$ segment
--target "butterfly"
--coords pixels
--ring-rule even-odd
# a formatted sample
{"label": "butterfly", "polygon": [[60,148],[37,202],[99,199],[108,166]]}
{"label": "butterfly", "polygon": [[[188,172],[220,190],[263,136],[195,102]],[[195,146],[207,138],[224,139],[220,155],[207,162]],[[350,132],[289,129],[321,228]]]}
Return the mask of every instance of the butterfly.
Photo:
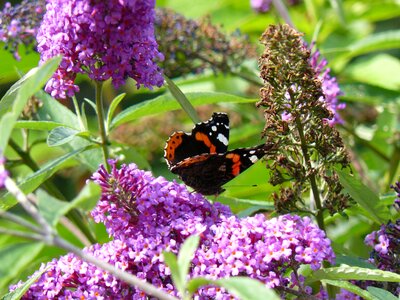
{"label": "butterfly", "polygon": [[226,113],[215,112],[209,120],[204,122],[198,123],[194,126],[191,133],[186,133],[182,131],[174,132],[167,141],[164,150],[164,157],[171,172],[178,175],[184,183],[203,195],[216,195],[222,193],[224,190],[222,186],[250,167],[258,160],[264,156],[270,147],[264,144],[253,147],[244,148],[240,148],[228,151],[229,133],[229,119]]}

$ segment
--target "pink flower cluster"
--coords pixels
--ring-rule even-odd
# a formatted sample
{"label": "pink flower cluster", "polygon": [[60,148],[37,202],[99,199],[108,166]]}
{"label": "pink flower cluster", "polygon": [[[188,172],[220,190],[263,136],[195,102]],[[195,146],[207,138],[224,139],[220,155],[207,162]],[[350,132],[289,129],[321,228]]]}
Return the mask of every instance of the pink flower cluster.
{"label": "pink flower cluster", "polygon": [[[92,214],[96,222],[103,222],[114,241],[101,245],[93,245],[85,251],[147,281],[169,293],[176,296],[177,292],[172,282],[169,269],[164,263],[162,252],[167,250],[177,254],[186,237],[196,234],[201,236],[200,245],[193,259],[190,271],[190,277],[204,276],[213,279],[240,275],[258,279],[270,287],[281,286],[295,288],[303,284],[303,278],[294,276],[293,271],[303,264],[309,264],[313,270],[319,269],[323,260],[334,261],[334,255],[330,243],[323,232],[306,217],[286,215],[268,220],[262,215],[241,219],[233,215],[227,207],[219,203],[211,204],[201,194],[189,192],[184,185],[168,181],[161,177],[154,178],[151,173],[140,170],[133,164],[125,165],[118,169],[115,162],[111,162],[112,170],[109,174],[102,166],[92,178],[102,187],[102,196]],[[105,299],[147,299],[143,292],[119,280],[94,266],[82,261],[71,254],[68,254],[41,267],[49,268],[29,290],[23,299],[75,299],[81,297],[87,299],[100,295]],[[195,299],[228,299],[229,295],[224,289],[207,286],[202,288],[195,294]],[[302,290],[310,290],[302,285]]]}
{"label": "pink flower cluster", "polygon": [[91,79],[98,81],[103,81],[111,78],[115,87],[122,85],[129,76],[137,82],[137,86],[143,85],[149,88],[163,85],[163,78],[160,70],[156,63],[156,59],[162,59],[162,55],[157,51],[157,44],[154,36],[155,0],[145,0],[141,1],[131,0],[121,1],[117,0],[103,1],[77,0],[47,0],[46,11],[37,35],[38,51],[41,55],[41,63],[56,55],[62,55],[63,59],[58,69],[46,86],[46,91],[56,98],[63,99],[73,96],[79,89],[74,82],[78,73],[88,74]]}

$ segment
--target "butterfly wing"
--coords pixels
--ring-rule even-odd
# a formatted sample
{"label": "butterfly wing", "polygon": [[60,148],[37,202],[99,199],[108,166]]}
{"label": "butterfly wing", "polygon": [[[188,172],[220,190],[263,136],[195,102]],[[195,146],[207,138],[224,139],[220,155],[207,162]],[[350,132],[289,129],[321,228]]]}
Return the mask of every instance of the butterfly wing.
{"label": "butterfly wing", "polygon": [[223,153],[203,154],[188,158],[178,163],[170,169],[171,171],[179,176],[185,184],[191,187],[196,191],[204,195],[210,195],[222,193],[225,190],[221,187],[251,166],[259,159],[265,155],[266,151],[265,145],[261,145],[256,147],[244,148],[240,148]]}
{"label": "butterfly wing", "polygon": [[167,163],[170,168],[180,162],[187,158],[203,154],[223,153],[227,151],[229,136],[229,121],[228,116],[224,113],[214,113],[208,121],[196,124],[190,134],[180,131],[172,134],[167,141],[164,150],[164,158],[166,159]]}

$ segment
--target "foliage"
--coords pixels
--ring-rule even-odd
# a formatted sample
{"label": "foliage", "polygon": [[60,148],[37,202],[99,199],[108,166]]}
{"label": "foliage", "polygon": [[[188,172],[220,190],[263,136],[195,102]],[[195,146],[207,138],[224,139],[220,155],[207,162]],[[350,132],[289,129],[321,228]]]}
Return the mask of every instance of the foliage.
{"label": "foliage", "polygon": [[[100,54],[95,57],[95,68],[89,71],[92,59],[86,54],[84,67],[73,78],[75,96],[63,93],[64,100],[57,100],[42,90],[60,65],[70,72],[63,57],[54,57],[38,66],[40,60],[33,37],[43,12],[43,1],[35,2],[37,13],[34,19],[29,20],[29,9],[14,10],[7,4],[0,16],[0,154],[5,156],[5,174],[0,167],[0,185],[8,186],[0,191],[0,293],[7,299],[18,299],[47,268],[40,265],[69,252],[79,255],[79,249],[96,243],[105,244],[111,240],[102,223],[96,223],[90,215],[100,196],[100,188],[89,180],[101,163],[108,169],[107,158],[117,158],[120,164],[133,162],[139,167],[170,180],[176,179],[162,159],[165,142],[172,132],[178,130],[191,131],[192,123],[209,119],[213,111],[224,111],[231,117],[230,149],[257,145],[264,142],[276,145],[266,158],[224,186],[226,191],[221,195],[208,197],[209,201],[223,203],[241,218],[263,212],[268,218],[287,212],[312,217],[331,241],[337,262],[317,270],[305,267],[292,276],[293,283],[305,289],[268,289],[259,282],[241,276],[221,279],[201,277],[188,278],[188,269],[193,268],[193,254],[199,243],[195,237],[188,238],[176,255],[164,248],[165,262],[171,271],[173,284],[183,299],[190,299],[201,286],[219,286],[241,299],[272,299],[281,295],[292,298],[308,295],[312,297],[340,297],[345,290],[367,299],[382,299],[400,293],[398,269],[384,270],[367,261],[372,250],[375,262],[382,258],[376,245],[374,249],[364,243],[365,237],[372,232],[396,224],[400,213],[392,205],[400,192],[389,188],[400,180],[400,50],[400,6],[398,1],[353,0],[347,1],[308,0],[302,1],[273,1],[260,10],[250,8],[257,1],[211,1],[158,0],[154,36],[165,59],[146,56],[146,61],[158,62],[168,77],[164,86],[151,89],[140,87],[132,79],[120,78],[116,90],[110,80],[98,83],[81,73],[87,72],[98,79],[96,71],[103,62]],[[334,111],[320,101],[327,92],[321,79],[334,78],[341,89],[337,103],[345,103],[346,108]],[[306,63],[311,60],[313,48],[328,62],[318,73]],[[37,201],[34,207],[44,219],[37,219],[25,211],[24,199]],[[278,23],[291,23],[295,29],[283,35]],[[21,197],[16,197],[7,178],[16,180]],[[332,119],[333,113],[338,113],[342,122],[327,124],[324,120]],[[20,281],[26,282],[9,295],[9,286]],[[144,63],[140,67],[144,74],[160,71],[154,66],[147,70]],[[131,56],[143,58],[132,43],[135,54]],[[394,250],[391,254],[399,261],[399,253]],[[50,227],[39,230],[42,221]],[[152,79],[135,74],[145,81]],[[19,17],[20,23],[12,22]]]}

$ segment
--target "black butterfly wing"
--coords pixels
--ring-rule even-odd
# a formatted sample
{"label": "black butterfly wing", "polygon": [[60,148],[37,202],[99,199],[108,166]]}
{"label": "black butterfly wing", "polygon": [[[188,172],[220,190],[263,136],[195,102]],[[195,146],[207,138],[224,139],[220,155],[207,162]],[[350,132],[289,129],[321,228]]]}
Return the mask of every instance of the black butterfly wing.
{"label": "black butterfly wing", "polygon": [[259,159],[264,156],[266,149],[264,144],[256,147],[246,148],[241,148],[229,151],[225,153],[203,154],[188,158],[178,163],[170,169],[171,171],[179,176],[185,184],[191,187],[196,191],[204,195],[208,195],[219,194],[225,190],[221,186],[228,182],[244,171],[252,165]]}
{"label": "black butterfly wing", "polygon": [[212,117],[208,121],[196,124],[190,134],[183,132],[174,132],[167,141],[164,150],[164,158],[166,159],[167,163],[170,168],[180,162],[188,158],[203,154],[219,153],[223,153],[227,151],[227,149],[229,138],[229,121],[228,116],[224,113],[214,113]]}

